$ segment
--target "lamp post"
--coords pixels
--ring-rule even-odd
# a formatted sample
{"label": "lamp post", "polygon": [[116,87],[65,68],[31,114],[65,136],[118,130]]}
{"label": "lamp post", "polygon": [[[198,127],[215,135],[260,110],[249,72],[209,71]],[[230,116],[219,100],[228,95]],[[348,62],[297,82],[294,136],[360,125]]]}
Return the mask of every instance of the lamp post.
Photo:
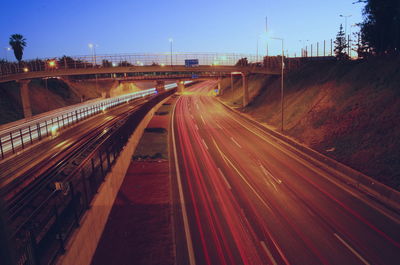
{"label": "lamp post", "polygon": [[[93,67],[97,66],[96,65],[96,51],[95,47],[99,45],[90,43],[89,42],[88,46],[92,51],[93,59],[93,63],[94,61]],[[95,79],[96,91],[99,92],[98,85],[98,77],[96,73],[95,75]]]}
{"label": "lamp post", "polygon": [[259,47],[259,35],[257,38],[256,54],[256,62],[258,62],[258,57],[259,57],[258,53]]}
{"label": "lamp post", "polygon": [[171,68],[173,64],[172,61],[172,50],[173,38],[169,38],[170,46],[170,62]]}
{"label": "lamp post", "polygon": [[352,39],[351,34],[352,36],[352,32],[351,28],[353,27],[357,27],[359,25],[355,24],[353,24],[350,26],[350,30],[349,37],[350,35],[349,46],[349,55],[351,59],[352,55],[352,51],[351,47],[352,43]]}
{"label": "lamp post", "polygon": [[301,52],[301,57],[306,57],[306,53],[307,53],[305,49],[304,50],[304,46],[303,42],[307,42],[306,43],[310,40],[299,40],[299,42],[300,42],[302,47],[301,48],[302,54]]}
{"label": "lamp post", "polygon": [[12,50],[10,49],[12,48],[8,47],[3,48],[5,49],[5,58],[7,62],[8,60],[8,52]]}
{"label": "lamp post", "polygon": [[284,117],[284,39],[282,38],[270,38],[272,39],[281,41],[281,129],[282,133],[284,129],[283,123]]}
{"label": "lamp post", "polygon": [[89,43],[88,46],[91,50],[92,51],[92,55],[94,64],[93,67],[96,65],[96,47],[98,47],[98,45],[96,44]]}
{"label": "lamp post", "polygon": [[[345,38],[347,38],[347,18],[351,17],[353,15],[340,15],[340,17],[344,17],[345,19]],[[349,46],[349,43],[348,44]]]}

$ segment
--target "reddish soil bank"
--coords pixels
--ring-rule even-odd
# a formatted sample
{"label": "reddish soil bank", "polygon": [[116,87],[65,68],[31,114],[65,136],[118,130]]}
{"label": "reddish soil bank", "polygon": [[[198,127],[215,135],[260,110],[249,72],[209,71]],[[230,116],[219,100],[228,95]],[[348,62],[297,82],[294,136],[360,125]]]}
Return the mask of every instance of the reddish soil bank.
{"label": "reddish soil bank", "polygon": [[[285,77],[284,126],[285,134],[328,156],[370,176],[383,183],[400,191],[400,58],[383,57],[359,61],[337,62],[317,62],[306,64],[301,68],[288,73]],[[281,123],[280,78],[256,75],[249,78],[249,89],[252,100],[248,107],[239,109],[257,120],[279,130]],[[230,88],[230,78],[223,81],[223,94],[221,98],[232,106],[240,106],[242,97],[240,79],[236,80],[234,89]]]}

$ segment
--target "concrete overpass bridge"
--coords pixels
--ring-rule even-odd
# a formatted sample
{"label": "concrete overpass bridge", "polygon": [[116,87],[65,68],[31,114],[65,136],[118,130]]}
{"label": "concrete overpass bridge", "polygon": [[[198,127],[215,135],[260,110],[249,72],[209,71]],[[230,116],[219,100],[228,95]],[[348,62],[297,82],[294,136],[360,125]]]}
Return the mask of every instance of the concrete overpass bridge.
{"label": "concrete overpass bridge", "polygon": [[[165,80],[177,80],[178,92],[184,89],[183,80],[190,80],[198,78],[215,78],[219,79],[234,75],[241,75],[243,87],[243,105],[246,106],[249,102],[247,77],[251,74],[280,75],[281,71],[280,58],[273,57],[266,63],[260,63],[256,56],[243,54],[191,53],[182,53],[180,54],[141,54],[101,55],[68,57],[39,59],[16,63],[9,63],[0,65],[0,83],[11,82],[18,82],[20,86],[20,93],[25,117],[31,117],[31,113],[28,86],[32,79],[42,78],[63,77],[77,79],[112,79],[119,82],[141,80],[156,80],[156,89],[163,90]],[[194,59],[198,60],[198,65],[185,65],[185,60]]]}

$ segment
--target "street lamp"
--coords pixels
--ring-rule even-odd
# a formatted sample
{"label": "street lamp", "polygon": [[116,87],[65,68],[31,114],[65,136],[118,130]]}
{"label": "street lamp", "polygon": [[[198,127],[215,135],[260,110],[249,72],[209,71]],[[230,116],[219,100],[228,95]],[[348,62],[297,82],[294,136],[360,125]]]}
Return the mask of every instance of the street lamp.
{"label": "street lamp", "polygon": [[357,24],[353,24],[350,26],[350,30],[349,37],[350,35],[349,44],[349,55],[351,59],[352,55],[351,56],[352,52],[351,46],[352,44],[352,39],[351,34],[352,36],[352,32],[351,28],[353,27],[357,27],[359,25]]}
{"label": "street lamp", "polygon": [[[95,48],[99,46],[96,44],[89,43],[88,46],[92,51],[94,64],[93,67],[95,67],[96,63],[96,50]],[[95,79],[96,91],[99,92],[98,83],[98,77],[96,73],[95,75]]]}
{"label": "street lamp", "polygon": [[282,38],[270,38],[272,39],[281,41],[281,129],[282,133],[284,129],[283,123],[284,117],[284,103],[283,105],[284,97],[284,39]]}
{"label": "street lamp", "polygon": [[89,43],[88,46],[92,51],[92,55],[94,64],[93,66],[97,65],[96,64],[96,47],[98,47],[98,45],[96,44]]}
{"label": "street lamp", "polygon": [[170,46],[170,62],[171,68],[173,64],[172,61],[172,50],[173,38],[169,38]]}
{"label": "street lamp", "polygon": [[340,15],[340,17],[344,17],[345,19],[345,38],[347,38],[347,18],[351,17],[353,15]]}
{"label": "street lamp", "polygon": [[[261,37],[262,39],[263,35],[264,34],[259,34],[257,38],[256,54],[256,60],[258,63],[259,55],[259,42]],[[268,51],[268,48],[267,49]]]}
{"label": "street lamp", "polygon": [[12,48],[8,47],[3,48],[5,49],[5,58],[7,62],[8,60],[8,52],[12,50],[10,49]]}
{"label": "street lamp", "polygon": [[301,57],[306,57],[307,51],[303,49],[304,45],[303,42],[307,43],[310,41],[308,40],[299,40],[299,43],[300,41],[302,47],[301,48]]}

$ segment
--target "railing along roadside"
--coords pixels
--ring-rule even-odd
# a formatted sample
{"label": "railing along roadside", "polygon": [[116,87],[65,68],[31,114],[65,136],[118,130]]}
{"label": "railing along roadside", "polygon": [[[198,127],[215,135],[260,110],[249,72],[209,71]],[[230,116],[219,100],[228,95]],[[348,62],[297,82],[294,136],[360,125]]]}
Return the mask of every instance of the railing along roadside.
{"label": "railing along roadside", "polygon": [[156,89],[154,88],[136,92],[114,98],[103,100],[99,102],[92,103],[88,106],[79,107],[56,116],[48,117],[50,118],[45,117],[32,123],[24,124],[16,128],[12,128],[0,131],[0,159],[2,160],[49,136],[56,134],[60,130],[88,118],[105,110],[106,109],[112,108],[128,101],[156,93]]}
{"label": "railing along roadside", "polygon": [[142,107],[115,126],[108,132],[108,136],[99,143],[86,157],[80,164],[67,175],[63,174],[51,176],[54,182],[46,187],[49,191],[47,197],[43,199],[39,205],[35,205],[35,210],[14,233],[14,237],[17,247],[17,258],[18,264],[33,264],[37,265],[48,264],[53,264],[58,256],[65,251],[65,244],[75,228],[79,226],[80,221],[86,210],[90,208],[90,204],[98,189],[115,162],[119,154],[124,147],[130,136],[145,116],[158,102],[175,93],[175,88],[151,99],[142,105]]}

